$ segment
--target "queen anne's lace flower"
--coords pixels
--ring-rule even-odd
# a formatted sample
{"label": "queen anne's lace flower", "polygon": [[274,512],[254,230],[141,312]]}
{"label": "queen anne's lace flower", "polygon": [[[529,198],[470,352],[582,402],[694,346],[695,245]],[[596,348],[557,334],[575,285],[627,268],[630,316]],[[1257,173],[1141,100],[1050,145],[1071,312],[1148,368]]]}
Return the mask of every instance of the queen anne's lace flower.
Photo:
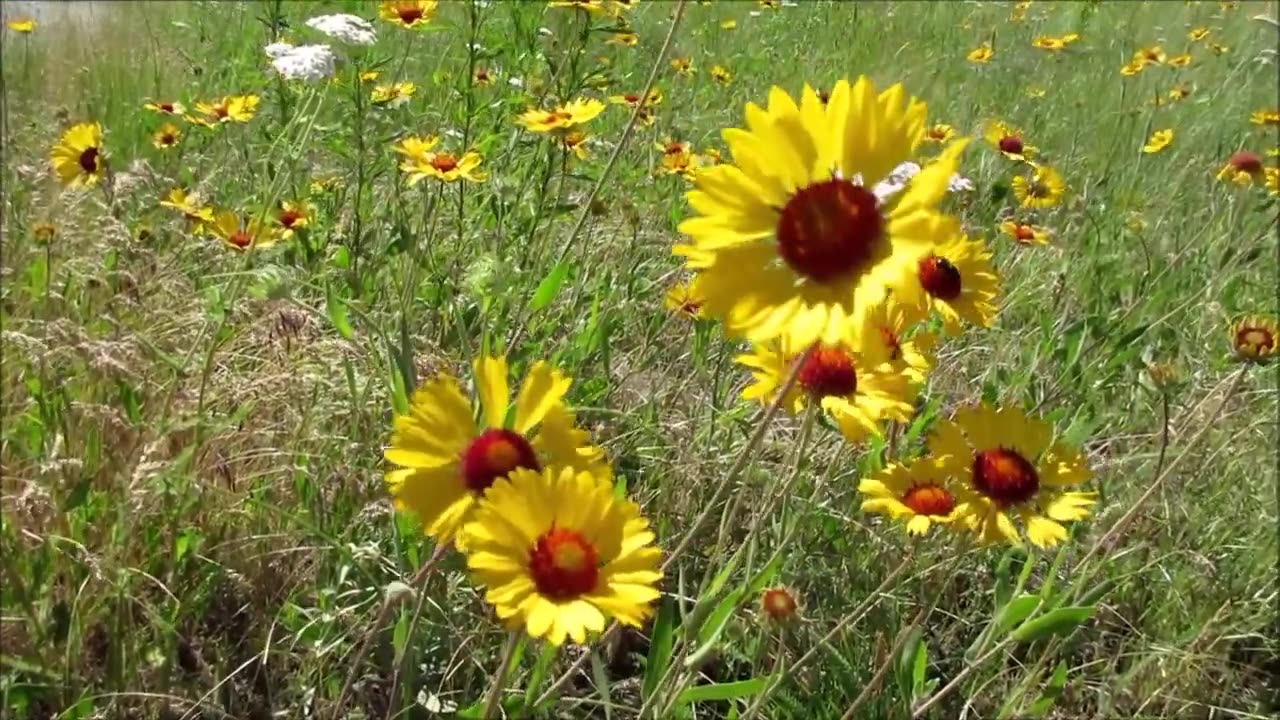
{"label": "queen anne's lace flower", "polygon": [[376,33],[372,25],[367,21],[357,16],[348,14],[333,14],[314,17],[306,21],[306,25],[336,40],[348,45],[369,46],[376,42]]}
{"label": "queen anne's lace flower", "polygon": [[[921,171],[921,167],[916,163],[908,161],[897,165],[887,178],[879,183],[873,188],[873,192],[880,202],[885,202],[905,188],[908,182]],[[974,190],[974,186],[971,180],[958,174],[954,174],[949,178],[947,191],[951,193]]]}
{"label": "queen anne's lace flower", "polygon": [[289,80],[301,80],[311,82],[328,78],[334,74],[335,66],[335,55],[327,45],[306,45],[295,47],[282,43],[276,43],[266,47],[267,54],[272,58],[271,64],[280,75]]}

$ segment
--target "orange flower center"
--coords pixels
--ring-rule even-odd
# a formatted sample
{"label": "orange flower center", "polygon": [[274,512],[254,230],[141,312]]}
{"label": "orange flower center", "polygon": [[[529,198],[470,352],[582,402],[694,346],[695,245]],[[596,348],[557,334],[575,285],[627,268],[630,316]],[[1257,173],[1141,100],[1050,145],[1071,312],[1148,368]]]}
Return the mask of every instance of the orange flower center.
{"label": "orange flower center", "polygon": [[433,156],[430,161],[431,166],[435,169],[443,173],[447,173],[456,169],[459,164],[457,159],[452,154],[446,153],[440,153]]}
{"label": "orange flower center", "polygon": [[1035,496],[1039,489],[1039,480],[1037,472],[1030,462],[1016,451],[1001,447],[975,453],[972,468],[972,484],[975,490],[1002,507],[1012,506],[1028,500]]}
{"label": "orange flower center", "polygon": [[572,114],[564,111],[552,111],[545,114],[542,122],[546,125],[560,125],[565,124],[573,118]]}
{"label": "orange flower center", "polygon": [[933,516],[945,516],[953,510],[956,504],[955,499],[950,492],[945,489],[932,484],[913,485],[901,498],[901,502],[918,515]]}
{"label": "orange flower center", "polygon": [[286,228],[291,228],[302,218],[302,214],[296,210],[291,209],[282,211],[279,216],[279,224]]}
{"label": "orange flower center", "polygon": [[1248,348],[1258,351],[1269,350],[1275,347],[1275,339],[1270,331],[1264,328],[1246,327],[1238,331],[1236,338],[1236,343],[1238,347]]}
{"label": "orange flower center", "polygon": [[172,133],[166,132],[161,134],[161,143],[165,145],[172,145],[176,143],[176,136]]}
{"label": "orange flower center", "polygon": [[932,296],[945,301],[955,300],[962,292],[962,279],[959,270],[946,258],[931,254],[919,262],[918,269],[918,278],[923,288]]}
{"label": "orange flower center", "polygon": [[795,614],[798,608],[798,604],[792,593],[783,587],[767,588],[761,595],[761,609],[771,620],[780,622],[786,620]]}
{"label": "orange flower center", "polygon": [[838,178],[807,186],[794,194],[781,211],[776,232],[779,252],[784,261],[798,274],[820,283],[836,280],[856,272],[871,259],[883,233],[883,219],[877,206],[877,196],[863,187]]}
{"label": "orange flower center", "polygon": [[597,551],[589,541],[576,531],[563,528],[552,527],[549,531],[539,537],[529,555],[529,570],[538,592],[542,595],[556,601],[570,600],[592,591],[596,586],[599,575],[599,560]]}
{"label": "orange flower center", "polygon": [[638,103],[641,99],[638,94],[630,93],[622,95],[627,104],[634,105]]}
{"label": "orange flower center", "polygon": [[811,352],[799,371],[798,382],[803,389],[813,397],[818,398],[832,396],[847,397],[856,393],[857,383],[856,368],[852,357],[841,348],[818,347]]}
{"label": "orange flower center", "polygon": [[1034,232],[1030,226],[1023,224],[1018,224],[1015,228],[1015,239],[1023,242],[1033,240],[1035,235]]}
{"label": "orange flower center", "polygon": [[945,130],[937,128],[931,128],[927,133],[929,138],[936,141],[940,141],[945,140],[947,134]]}
{"label": "orange flower center", "polygon": [[670,142],[665,146],[664,153],[667,155],[677,155],[682,154],[686,151],[683,143],[675,142]]}
{"label": "orange flower center", "polygon": [[1257,175],[1263,171],[1263,163],[1261,158],[1257,154],[1247,151],[1241,151],[1233,154],[1228,161],[1232,168],[1239,172],[1243,172],[1252,175]]}
{"label": "orange flower center", "polygon": [[506,476],[518,467],[537,471],[541,469],[532,446],[523,436],[510,430],[491,428],[477,436],[463,452],[461,458],[461,472],[466,485],[475,495],[481,495],[498,479]]}
{"label": "orange flower center", "polygon": [[1013,135],[1007,135],[1000,138],[998,146],[1001,151],[1006,153],[1018,155],[1022,154],[1024,150],[1024,144],[1020,137]]}
{"label": "orange flower center", "polygon": [[175,107],[173,103],[165,102],[167,103],[161,103],[157,106],[163,111],[171,114],[175,112]]}
{"label": "orange flower center", "polygon": [[98,169],[98,163],[99,149],[95,147],[89,147],[80,154],[78,160],[79,165],[85,173],[96,173]]}
{"label": "orange flower center", "polygon": [[244,230],[238,230],[229,237],[228,240],[233,246],[243,249],[248,247],[252,244],[253,238],[249,233]]}
{"label": "orange flower center", "polygon": [[229,110],[226,104],[218,104],[213,107],[213,113],[218,119],[223,119],[229,116]]}
{"label": "orange flower center", "polygon": [[415,4],[402,3],[397,7],[396,12],[401,22],[406,25],[412,25],[424,17],[424,10]]}

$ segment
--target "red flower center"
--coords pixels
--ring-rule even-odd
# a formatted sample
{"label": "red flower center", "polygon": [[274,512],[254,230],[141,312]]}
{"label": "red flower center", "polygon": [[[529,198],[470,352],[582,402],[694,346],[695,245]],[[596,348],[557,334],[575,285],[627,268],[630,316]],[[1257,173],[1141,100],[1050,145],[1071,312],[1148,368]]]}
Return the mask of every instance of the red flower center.
{"label": "red flower center", "polygon": [[1260,351],[1272,349],[1275,345],[1275,339],[1270,331],[1264,328],[1250,327],[1241,328],[1237,333],[1236,340],[1237,347],[1251,348],[1256,351]]}
{"label": "red flower center", "polygon": [[86,149],[79,155],[78,162],[80,166],[85,173],[96,173],[98,169],[98,163],[99,149],[95,147],[91,147]]}
{"label": "red flower center", "polygon": [[936,141],[941,141],[946,139],[946,131],[938,128],[930,128],[927,133],[929,138]]}
{"label": "red flower center", "polygon": [[1005,135],[998,141],[998,146],[1001,151],[1006,153],[1018,155],[1022,154],[1024,149],[1024,144],[1020,137],[1013,135]]}
{"label": "red flower center", "polygon": [[1030,226],[1023,224],[1018,224],[1015,228],[1015,239],[1019,241],[1030,241],[1034,239],[1034,232]]}
{"label": "red flower center", "polygon": [[766,589],[761,595],[761,609],[771,620],[780,621],[788,619],[797,611],[798,605],[793,595],[786,588],[777,587]]}
{"label": "red flower center", "polygon": [[798,382],[803,389],[813,397],[818,398],[831,396],[846,397],[856,393],[857,383],[856,368],[852,357],[841,348],[819,347],[811,352],[799,371]]}
{"label": "red flower center", "polygon": [[685,147],[683,143],[675,142],[669,142],[664,149],[664,153],[668,155],[677,155],[685,153]]}
{"label": "red flower center", "polygon": [[422,19],[425,13],[423,9],[414,4],[402,4],[398,6],[396,11],[400,21],[406,25],[411,25]]}
{"label": "red flower center", "polygon": [[175,107],[173,103],[166,102],[159,104],[160,109],[165,112],[171,114],[175,112]]}
{"label": "red flower center", "polygon": [[216,117],[220,119],[227,118],[230,112],[226,104],[218,104],[213,107],[213,112]]}
{"label": "red flower center", "polygon": [[523,436],[510,430],[491,428],[477,436],[463,452],[461,458],[461,471],[466,485],[475,495],[481,495],[498,479],[504,477],[517,468],[523,468],[537,471],[541,469],[532,446]]}
{"label": "red flower center", "polygon": [[252,243],[254,237],[244,230],[239,230],[231,235],[227,240],[235,247],[243,249],[249,247]]}
{"label": "red flower center", "polygon": [[936,485],[930,483],[912,486],[901,498],[901,502],[918,515],[933,516],[945,516],[953,510],[956,504],[955,499],[949,491]]}
{"label": "red flower center", "polygon": [[488,82],[490,79],[489,73],[485,69],[481,68],[476,70],[475,77],[476,81],[483,83]]}
{"label": "red flower center", "polygon": [[889,349],[889,358],[895,362],[902,356],[901,344],[897,334],[887,327],[880,327],[879,330],[882,340]]}
{"label": "red flower center", "polygon": [[776,232],[780,256],[795,272],[819,283],[831,281],[856,273],[871,260],[883,235],[883,219],[877,206],[877,197],[864,187],[839,179],[834,179],[810,185],[796,192],[781,211]]}
{"label": "red flower center", "polygon": [[1031,463],[1016,451],[1001,447],[975,453],[972,466],[972,485],[976,491],[1003,507],[1015,505],[1033,498],[1039,490],[1039,480],[1037,472]]}
{"label": "red flower center", "polygon": [[962,292],[962,279],[959,270],[946,258],[931,254],[919,262],[918,271],[918,278],[923,288],[932,296],[942,300],[948,301],[956,299]]}
{"label": "red flower center", "polygon": [[632,93],[628,93],[623,95],[623,97],[627,104],[633,105],[637,104],[640,100],[640,95]]}
{"label": "red flower center", "polygon": [[279,224],[286,228],[292,228],[302,217],[301,212],[291,209],[282,211],[279,216]]}
{"label": "red flower center", "polygon": [[592,591],[597,584],[599,573],[599,560],[597,551],[587,539],[574,530],[554,527],[539,537],[529,555],[529,569],[536,588],[541,595],[556,601],[570,600]]}
{"label": "red flower center", "polygon": [[558,111],[547,112],[543,120],[543,124],[548,125],[560,125],[568,122],[573,118],[572,114],[568,112]]}
{"label": "red flower center", "polygon": [[1233,154],[1228,161],[1231,166],[1237,171],[1246,173],[1250,175],[1257,175],[1263,171],[1263,163],[1261,158],[1257,154],[1247,151],[1241,151]]}
{"label": "red flower center", "polygon": [[430,162],[433,168],[443,173],[447,173],[457,168],[459,163],[457,159],[452,154],[446,153],[440,153],[433,156]]}

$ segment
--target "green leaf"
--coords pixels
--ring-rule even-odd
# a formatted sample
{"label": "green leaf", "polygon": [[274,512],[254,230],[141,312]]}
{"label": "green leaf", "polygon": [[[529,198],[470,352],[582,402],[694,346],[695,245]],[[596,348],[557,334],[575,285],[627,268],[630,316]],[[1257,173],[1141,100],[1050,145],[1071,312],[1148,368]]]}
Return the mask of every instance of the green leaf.
{"label": "green leaf", "polygon": [[1014,574],[1020,572],[1027,560],[1026,551],[1020,548],[1014,547],[1005,552],[998,563],[995,572],[995,606],[997,611],[1007,605],[1012,597],[1014,590]]}
{"label": "green leaf", "polygon": [[1053,635],[1060,635],[1068,633],[1090,618],[1097,609],[1093,606],[1074,606],[1058,608],[1036,619],[1026,623],[1013,632],[1012,637],[1016,642],[1032,642]]}
{"label": "green leaf", "polygon": [[528,713],[541,690],[553,662],[558,653],[558,647],[550,643],[544,643],[526,684],[525,700],[523,704],[524,714]]}
{"label": "green leaf", "polygon": [[1034,612],[1040,604],[1041,600],[1039,595],[1023,594],[1004,605],[998,615],[996,621],[997,632],[1002,635],[1010,629],[1020,624]]}
{"label": "green leaf", "polygon": [[895,675],[900,697],[907,703],[911,703],[913,698],[914,678],[914,672],[917,662],[916,655],[923,655],[922,648],[923,627],[918,625],[913,627],[902,647],[896,662]]}
{"label": "green leaf", "polygon": [[744,590],[739,589],[730,593],[724,597],[707,618],[706,622],[699,627],[698,634],[699,647],[687,657],[684,664],[686,668],[693,668],[701,664],[714,648],[732,616],[745,594]]}
{"label": "green leaf", "polygon": [[598,652],[590,650],[590,661],[594,683],[605,714],[605,720],[612,720],[611,706],[612,706],[608,671],[600,657]]}
{"label": "green leaf", "polygon": [[558,294],[568,277],[571,266],[567,261],[562,261],[556,265],[538,285],[530,302],[529,312],[536,312],[546,307]]}
{"label": "green leaf", "polygon": [[754,678],[749,680],[703,685],[690,688],[681,693],[677,700],[677,704],[683,705],[698,702],[725,701],[740,699],[754,696],[764,690],[768,682],[768,678]]}
{"label": "green leaf", "polygon": [[654,623],[642,686],[642,697],[646,700],[652,695],[670,663],[674,641],[674,629],[676,610],[674,601],[669,598],[664,598]]}
{"label": "green leaf", "polygon": [[327,290],[326,311],[329,319],[341,335],[348,340],[352,340],[354,336],[354,331],[349,321],[346,303],[334,290],[331,285]]}
{"label": "green leaf", "polygon": [[932,683],[926,683],[926,676],[928,656],[928,647],[927,642],[921,642],[919,652],[916,653],[912,673],[912,690],[913,704],[916,699],[921,698],[931,691],[931,687]]}
{"label": "green leaf", "polygon": [[1031,718],[1040,718],[1054,706],[1061,695],[1067,679],[1067,667],[1065,661],[1060,661],[1056,666],[1053,673],[1040,696],[1020,717]]}

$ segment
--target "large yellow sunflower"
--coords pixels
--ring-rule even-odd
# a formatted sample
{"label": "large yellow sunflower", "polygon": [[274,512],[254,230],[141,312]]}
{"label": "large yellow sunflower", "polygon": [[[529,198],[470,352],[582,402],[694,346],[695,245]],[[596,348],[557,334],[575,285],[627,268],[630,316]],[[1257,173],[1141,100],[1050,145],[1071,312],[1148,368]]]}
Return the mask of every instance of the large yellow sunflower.
{"label": "large yellow sunflower", "polygon": [[746,129],[727,129],[722,133],[735,161],[700,171],[687,200],[698,214],[679,225],[693,242],[673,249],[699,277],[709,315],[721,320],[729,332],[759,343],[787,335],[795,348],[815,342],[859,344],[857,318],[883,299],[890,283],[935,239],[929,232],[965,141],[953,143],[888,202],[881,203],[871,189],[911,156],[925,134],[925,103],[907,98],[900,85],[878,93],[872,82],[863,76],[853,83],[838,81],[825,106],[812,88],[805,85],[799,106],[783,89],[771,89],[767,110],[750,102],[746,107]]}
{"label": "large yellow sunflower", "polygon": [[932,310],[937,310],[943,319],[945,333],[955,335],[961,331],[961,320],[983,327],[991,326],[997,312],[994,300],[998,292],[998,277],[991,261],[991,255],[980,240],[971,241],[959,232],[958,224],[950,219],[941,222],[953,229],[945,231],[948,239],[920,254],[914,267],[909,270],[910,277],[901,283],[898,298],[915,318],[922,319]]}
{"label": "large yellow sunflower", "polygon": [[460,546],[466,549],[468,567],[498,616],[514,629],[522,627],[532,638],[543,638],[558,647],[567,637],[580,644],[603,630],[608,617],[638,628],[651,613],[651,603],[659,597],[661,551],[654,544],[654,536],[635,502],[617,497],[608,478],[567,468],[547,468],[539,471],[519,467],[492,484],[461,531]]}
{"label": "large yellow sunflower", "polygon": [[[912,404],[919,390],[919,383],[908,373],[886,363],[887,355],[884,347],[861,352],[842,345],[821,345],[813,349],[800,369],[797,381],[783,401],[783,407],[793,414],[802,410],[807,401],[817,402],[850,442],[857,442],[869,435],[879,435],[881,422],[885,420],[908,421],[913,410]],[[743,399],[772,403],[795,364],[803,354],[785,338],[754,345],[753,352],[736,357],[737,362],[751,369],[754,382],[742,392]]]}
{"label": "large yellow sunflower", "polygon": [[102,177],[106,168],[106,157],[102,142],[102,128],[97,122],[77,124],[66,131],[51,151],[51,160],[53,168],[63,185],[73,187],[95,185]]}
{"label": "large yellow sunflower", "polygon": [[516,398],[514,417],[508,420],[510,401],[506,359],[490,357],[475,361],[474,375],[484,429],[475,427],[472,405],[462,393],[456,379],[444,373],[428,381],[413,395],[409,414],[396,417],[390,446],[384,450],[385,460],[399,467],[386,473],[386,480],[397,508],[414,512],[428,534],[442,542],[449,541],[468,518],[478,498],[497,480],[515,469],[570,468],[606,478],[610,471],[602,450],[589,444],[586,433],[575,428],[573,417],[562,402],[572,380],[542,361],[531,368]]}
{"label": "large yellow sunflower", "polygon": [[967,507],[966,524],[985,542],[1020,542],[1011,515],[1020,518],[1027,538],[1038,547],[1052,546],[1067,537],[1066,529],[1059,523],[1085,519],[1096,500],[1096,493],[1067,490],[1088,480],[1092,474],[1080,452],[1054,441],[1050,425],[1026,416],[1020,409],[983,406],[965,406],[957,411],[953,420],[939,423],[928,441],[929,453],[953,479],[961,501]]}
{"label": "large yellow sunflower", "polygon": [[955,481],[943,466],[932,458],[922,458],[907,465],[892,464],[874,477],[861,480],[857,490],[866,497],[861,506],[861,511],[885,514],[894,519],[905,519],[908,534],[922,535],[930,529],[932,523],[949,524],[967,515],[970,507],[958,499],[959,492],[954,486]]}

